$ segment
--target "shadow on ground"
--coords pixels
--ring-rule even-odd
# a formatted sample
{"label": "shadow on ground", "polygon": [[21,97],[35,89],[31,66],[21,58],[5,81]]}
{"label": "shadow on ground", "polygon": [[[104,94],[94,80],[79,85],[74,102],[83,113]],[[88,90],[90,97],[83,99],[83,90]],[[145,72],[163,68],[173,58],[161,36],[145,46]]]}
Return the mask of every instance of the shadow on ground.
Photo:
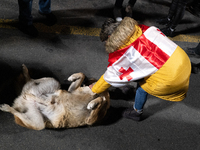
{"label": "shadow on ground", "polygon": [[[20,74],[22,74],[22,70],[20,65],[18,68],[11,67],[13,66],[7,64],[3,62],[1,62],[0,65],[1,70],[0,75],[0,95],[1,99],[0,102],[1,104],[5,103],[11,105],[15,99],[21,91],[21,89],[24,83],[23,79],[20,78],[20,81],[19,78]],[[29,69],[29,73],[31,77],[31,78],[36,79],[44,77],[53,77],[58,80],[51,71],[45,68],[40,65],[34,65],[36,66],[40,66],[39,68],[31,67],[27,69]]]}

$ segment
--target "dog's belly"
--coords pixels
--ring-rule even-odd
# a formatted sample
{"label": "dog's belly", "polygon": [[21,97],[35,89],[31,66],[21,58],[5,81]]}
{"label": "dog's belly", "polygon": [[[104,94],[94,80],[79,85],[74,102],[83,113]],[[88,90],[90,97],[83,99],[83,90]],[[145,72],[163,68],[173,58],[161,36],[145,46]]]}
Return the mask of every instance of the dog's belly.
{"label": "dog's belly", "polygon": [[84,87],[80,87],[73,92],[82,94],[83,93],[92,95],[96,95],[96,94],[92,92],[92,90],[88,87],[90,86],[86,86]]}
{"label": "dog's belly", "polygon": [[80,87],[71,93],[70,96],[71,101],[74,101],[78,104],[83,105],[85,102],[85,106],[86,105],[92,100],[97,97],[97,95],[91,91],[91,89],[87,86],[85,87]]}
{"label": "dog's belly", "polygon": [[80,94],[81,93],[76,94],[78,93],[75,93],[71,94],[68,100],[68,101],[65,102],[65,104],[67,104],[70,108],[68,109],[80,109],[87,108],[88,103],[91,101],[95,98],[97,98],[93,95],[87,94],[86,93]]}

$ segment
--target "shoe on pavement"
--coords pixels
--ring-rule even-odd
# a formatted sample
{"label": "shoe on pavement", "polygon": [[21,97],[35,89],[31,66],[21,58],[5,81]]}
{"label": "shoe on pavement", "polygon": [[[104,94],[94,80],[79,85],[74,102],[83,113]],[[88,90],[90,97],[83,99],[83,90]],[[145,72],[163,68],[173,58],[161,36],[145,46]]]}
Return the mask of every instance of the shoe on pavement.
{"label": "shoe on pavement", "polygon": [[38,34],[38,30],[33,26],[35,25],[27,25],[19,24],[19,30],[28,35],[32,37],[37,37],[39,33]]}
{"label": "shoe on pavement", "polygon": [[51,12],[52,13],[45,14],[39,11],[38,12],[39,14],[46,17],[46,21],[45,19],[44,24],[46,24],[48,26],[52,26],[56,24],[57,23],[57,19],[55,15]]}
{"label": "shoe on pavement", "polygon": [[141,117],[142,113],[138,113],[138,112],[134,110],[136,109],[131,108],[127,109],[123,112],[123,117],[126,118],[131,119],[135,121],[140,121],[141,119]]}
{"label": "shoe on pavement", "polygon": [[173,37],[174,35],[175,29],[169,28],[171,27],[168,27],[161,29],[161,33],[162,31],[166,36]]}
{"label": "shoe on pavement", "polygon": [[196,48],[186,48],[188,49],[184,51],[186,52],[188,56],[193,57],[200,58],[200,55],[196,54],[195,51]]}
{"label": "shoe on pavement", "polygon": [[200,74],[200,63],[197,64],[191,63],[192,65],[192,73],[196,74]]}

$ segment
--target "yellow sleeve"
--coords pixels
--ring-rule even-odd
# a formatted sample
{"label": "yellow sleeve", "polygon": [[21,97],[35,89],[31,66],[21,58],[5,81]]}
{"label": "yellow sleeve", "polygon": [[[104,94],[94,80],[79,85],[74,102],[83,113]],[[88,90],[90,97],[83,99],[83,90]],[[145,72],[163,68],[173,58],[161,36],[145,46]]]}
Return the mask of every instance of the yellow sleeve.
{"label": "yellow sleeve", "polygon": [[95,84],[92,88],[92,92],[93,92],[98,94],[103,92],[111,86],[110,84],[105,81],[103,77],[104,76],[103,74],[100,78]]}

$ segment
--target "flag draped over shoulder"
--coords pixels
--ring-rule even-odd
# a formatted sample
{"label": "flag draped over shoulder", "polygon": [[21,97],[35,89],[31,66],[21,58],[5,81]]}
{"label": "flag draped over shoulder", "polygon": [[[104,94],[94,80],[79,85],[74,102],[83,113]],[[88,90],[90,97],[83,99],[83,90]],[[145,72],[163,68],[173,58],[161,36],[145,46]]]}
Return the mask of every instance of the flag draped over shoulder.
{"label": "flag draped over shoulder", "polygon": [[132,43],[128,46],[122,49],[121,49],[109,54],[109,64],[107,68],[107,70],[104,75],[104,80],[110,84],[111,85],[117,87],[123,86],[127,84],[127,82],[132,81],[138,80],[153,74],[163,66],[167,61],[173,53],[177,47],[177,45],[166,37],[158,28],[154,27],[149,27],[143,34]]}

